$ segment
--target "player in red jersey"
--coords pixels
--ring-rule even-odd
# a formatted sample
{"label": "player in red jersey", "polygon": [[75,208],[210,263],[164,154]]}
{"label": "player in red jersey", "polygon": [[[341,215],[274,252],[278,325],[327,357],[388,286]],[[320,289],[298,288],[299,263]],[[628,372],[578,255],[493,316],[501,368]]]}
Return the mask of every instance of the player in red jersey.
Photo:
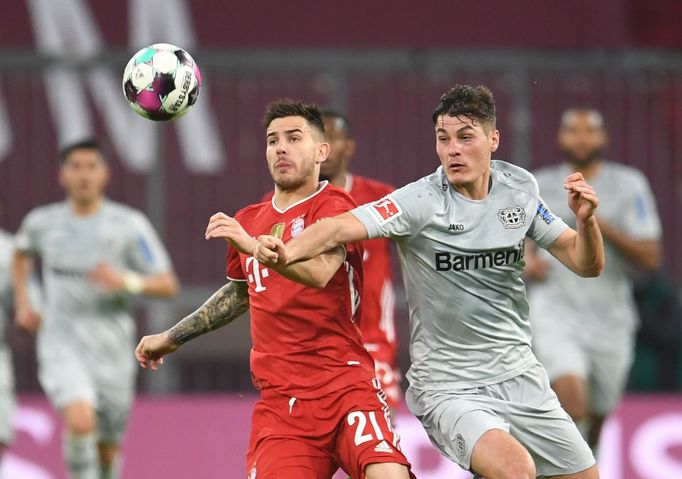
{"label": "player in red jersey", "polygon": [[252,338],[251,367],[254,384],[262,394],[254,409],[250,441],[247,456],[247,475],[249,479],[275,478],[330,479],[340,465],[353,479],[405,479],[413,476],[409,471],[410,464],[399,450],[397,435],[392,431],[385,397],[375,377],[372,358],[362,344],[354,319],[360,301],[362,248],[349,245],[292,268],[265,268],[249,254],[258,246],[257,235],[272,235],[287,240],[298,235],[307,226],[353,208],[355,203],[344,191],[318,180],[320,165],[329,155],[329,145],[324,139],[324,124],[316,107],[283,99],[269,104],[265,114],[268,166],[275,183],[275,194],[271,202],[256,204],[241,210],[232,218],[220,212],[210,219],[205,238],[225,238],[228,242],[227,276],[230,280],[197,310],[163,333],[142,338],[135,352],[141,366],[156,369],[166,355],[176,350],[188,340],[227,324],[250,308]]}
{"label": "player in red jersey", "polygon": [[[359,324],[364,344],[374,359],[377,376],[388,399],[389,406],[395,409],[398,405],[401,397],[400,382],[401,377],[396,362],[396,352],[397,348],[394,318],[395,300],[392,277],[389,239],[376,239],[362,242],[364,250],[363,259],[363,273],[362,316]],[[322,115],[324,123],[326,139],[330,144],[331,150],[328,159],[320,165],[320,180],[327,180],[333,185],[343,189],[350,194],[358,205],[378,200],[393,192],[395,188],[391,185],[368,178],[351,174],[348,170],[348,161],[354,155],[356,146],[349,119],[338,112],[331,110],[323,110]]]}

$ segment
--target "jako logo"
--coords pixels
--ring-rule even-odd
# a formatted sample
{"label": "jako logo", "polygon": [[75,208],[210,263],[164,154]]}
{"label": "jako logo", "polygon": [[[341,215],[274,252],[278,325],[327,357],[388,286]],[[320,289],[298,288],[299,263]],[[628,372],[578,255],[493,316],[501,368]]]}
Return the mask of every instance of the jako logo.
{"label": "jako logo", "polygon": [[437,271],[461,271],[473,269],[482,269],[501,266],[514,263],[523,260],[524,256],[524,246],[522,242],[510,249],[479,253],[470,255],[458,255],[446,252],[435,252],[435,266]]}

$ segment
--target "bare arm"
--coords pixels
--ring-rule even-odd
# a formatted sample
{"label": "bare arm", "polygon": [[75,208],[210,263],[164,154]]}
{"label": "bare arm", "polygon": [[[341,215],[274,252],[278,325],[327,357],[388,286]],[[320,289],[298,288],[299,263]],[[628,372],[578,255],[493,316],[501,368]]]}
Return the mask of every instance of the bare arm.
{"label": "bare arm", "polygon": [[100,263],[94,269],[89,272],[90,279],[95,282],[103,289],[110,292],[127,291],[132,294],[140,294],[162,298],[169,298],[175,296],[179,289],[179,283],[174,271],[169,271],[148,275],[143,275],[130,271],[119,271],[111,265],[106,263]]}
{"label": "bare arm", "polygon": [[248,288],[246,282],[232,281],[219,289],[200,307],[168,330],[159,334],[142,337],[135,351],[136,358],[141,367],[146,368],[148,361],[152,369],[156,369],[158,364],[162,364],[164,355],[171,353],[190,340],[226,325],[248,310],[249,305]]}
{"label": "bare arm", "polygon": [[594,277],[599,275],[603,269],[604,263],[603,242],[595,219],[582,227],[579,225],[577,231],[570,228],[563,232],[547,250],[563,264],[577,275],[584,277]]}
{"label": "bare arm", "polygon": [[291,280],[311,287],[320,288],[325,287],[345,260],[345,250],[339,246],[314,258],[285,266],[275,265],[270,267],[283,276]]}
{"label": "bare arm", "polygon": [[599,202],[595,192],[585,181],[581,173],[574,173],[566,178],[564,187],[568,192],[568,200],[569,206],[576,216],[577,229],[573,230],[569,228],[560,235],[547,250],[573,272],[580,276],[587,277],[599,276],[604,266],[604,255],[603,240],[595,214]]}
{"label": "bare arm", "polygon": [[17,250],[15,250],[12,263],[12,277],[16,315],[15,320],[18,327],[30,332],[36,332],[40,325],[41,319],[40,315],[34,308],[30,300],[29,287],[29,278],[33,270],[34,265],[34,261],[32,257]]}
{"label": "bare arm", "polygon": [[327,218],[306,228],[299,236],[291,240],[284,246],[282,242],[274,238],[273,242],[265,245],[262,240],[254,252],[254,257],[265,264],[269,265],[284,266],[308,260],[347,243],[353,243],[368,239],[368,232],[362,223],[350,212],[347,212],[332,218]]}
{"label": "bare arm", "polygon": [[[342,247],[337,246],[307,261],[289,265],[272,263],[267,265],[285,277],[308,286],[320,288],[324,287],[333,276],[345,259],[345,253]],[[206,239],[217,238],[222,238],[239,251],[245,254],[250,254],[256,251],[261,242],[248,234],[237,220],[223,213],[216,213],[209,220],[205,234]],[[261,238],[272,238],[267,236],[261,236]]]}
{"label": "bare arm", "polygon": [[655,239],[634,239],[602,220],[598,219],[599,226],[605,239],[613,245],[630,261],[637,267],[647,271],[654,270],[660,265],[662,253],[660,241]]}

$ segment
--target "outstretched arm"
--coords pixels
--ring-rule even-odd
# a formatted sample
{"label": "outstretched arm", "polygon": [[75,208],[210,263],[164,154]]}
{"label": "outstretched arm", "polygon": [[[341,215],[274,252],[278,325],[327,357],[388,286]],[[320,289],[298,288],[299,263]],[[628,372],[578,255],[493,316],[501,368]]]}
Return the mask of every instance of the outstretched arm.
{"label": "outstretched arm", "polygon": [[[336,247],[308,261],[289,265],[269,264],[268,266],[287,278],[311,287],[322,288],[328,283],[345,259],[345,252],[342,247]],[[258,240],[249,235],[237,220],[223,213],[217,213],[209,219],[205,235],[206,239],[217,238],[222,238],[232,247],[245,254],[252,254],[260,244]]]}
{"label": "outstretched arm", "polygon": [[571,209],[575,213],[577,226],[576,230],[568,229],[563,232],[547,250],[567,267],[579,276],[588,277],[598,276],[604,268],[604,250],[602,236],[594,213],[599,203],[598,198],[591,186],[586,183],[581,173],[574,173],[565,179],[564,187],[568,192],[568,202]]}
{"label": "outstretched arm", "polygon": [[29,291],[29,278],[32,272],[34,265],[34,261],[32,257],[20,251],[15,250],[12,263],[12,278],[14,293],[15,315],[15,321],[17,326],[22,329],[29,332],[35,332],[39,329],[41,318],[31,301]]}
{"label": "outstretched arm", "polygon": [[158,365],[162,364],[164,355],[172,353],[185,343],[197,337],[226,325],[244,313],[249,307],[248,287],[246,282],[232,281],[219,289],[201,306],[170,329],[159,334],[143,337],[135,350],[135,356],[141,367],[146,368],[148,361],[151,369],[156,370]]}
{"label": "outstretched arm", "polygon": [[353,243],[368,239],[368,233],[364,225],[349,211],[340,215],[331,218],[327,218],[306,228],[301,234],[284,245],[281,240],[268,236],[259,238],[260,242],[253,253],[254,257],[264,264],[274,267],[282,267],[310,259],[347,243]]}

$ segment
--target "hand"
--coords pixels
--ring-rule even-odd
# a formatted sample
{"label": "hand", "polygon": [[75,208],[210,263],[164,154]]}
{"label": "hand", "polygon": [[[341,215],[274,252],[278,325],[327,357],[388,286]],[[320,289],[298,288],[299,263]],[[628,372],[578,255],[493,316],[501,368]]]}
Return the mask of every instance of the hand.
{"label": "hand", "polygon": [[179,346],[172,342],[169,337],[168,331],[154,335],[150,335],[142,337],[135,350],[135,357],[141,367],[146,369],[148,363],[152,370],[157,370],[159,365],[163,365],[163,356],[171,353],[177,350]]}
{"label": "hand", "polygon": [[30,333],[34,333],[37,332],[40,326],[42,319],[41,315],[30,306],[17,307],[15,315],[15,323],[20,329]]}
{"label": "hand", "polygon": [[286,266],[288,257],[285,245],[282,240],[276,237],[268,235],[261,235],[257,238],[258,242],[252,253],[253,257],[261,263],[269,267]]}
{"label": "hand", "polygon": [[205,234],[205,239],[218,238],[224,239],[242,253],[247,254],[252,252],[256,245],[256,240],[247,233],[243,228],[240,223],[233,218],[221,212],[212,215],[209,221]]}
{"label": "hand", "polygon": [[125,289],[124,275],[111,265],[107,263],[100,263],[88,273],[89,279],[95,283],[105,292],[110,293],[118,292]]}
{"label": "hand", "polygon": [[594,216],[595,211],[599,203],[598,197],[593,189],[584,179],[582,173],[577,172],[568,176],[564,181],[564,187],[568,192],[568,204],[570,208],[574,213],[578,221],[585,221]]}

